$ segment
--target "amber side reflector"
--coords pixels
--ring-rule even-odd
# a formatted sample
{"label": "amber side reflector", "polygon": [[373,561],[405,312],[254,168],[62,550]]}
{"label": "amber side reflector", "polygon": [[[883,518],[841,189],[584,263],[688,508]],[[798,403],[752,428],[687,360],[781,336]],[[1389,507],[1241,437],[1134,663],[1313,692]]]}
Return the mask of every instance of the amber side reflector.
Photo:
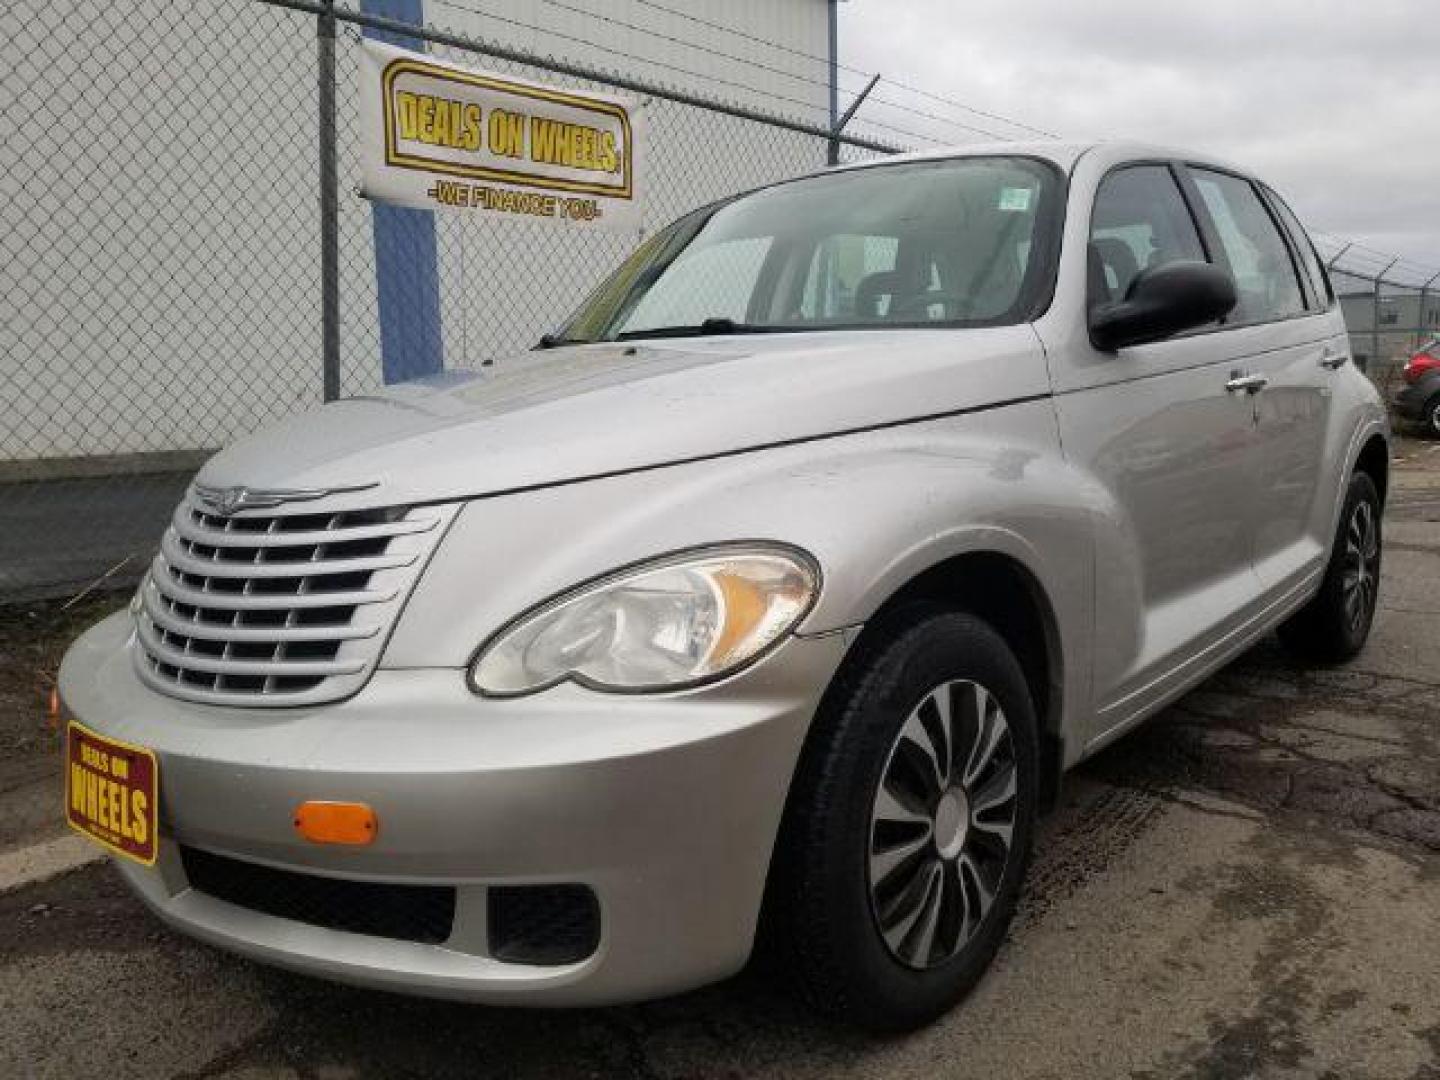
{"label": "amber side reflector", "polygon": [[373,842],[378,832],[378,820],[372,808],[363,803],[316,801],[307,801],[297,808],[294,817],[294,825],[302,837],[316,843],[363,845]]}

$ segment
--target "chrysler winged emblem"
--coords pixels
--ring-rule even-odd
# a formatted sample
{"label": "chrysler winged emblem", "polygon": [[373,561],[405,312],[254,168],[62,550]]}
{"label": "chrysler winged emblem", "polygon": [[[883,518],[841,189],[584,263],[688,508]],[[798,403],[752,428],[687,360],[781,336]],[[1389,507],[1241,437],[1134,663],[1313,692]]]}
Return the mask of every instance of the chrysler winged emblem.
{"label": "chrysler winged emblem", "polygon": [[365,490],[378,486],[375,482],[364,484],[330,488],[308,489],[261,489],[242,486],[218,487],[195,485],[196,498],[209,511],[227,517],[244,510],[267,509],[289,503],[315,501],[331,495]]}

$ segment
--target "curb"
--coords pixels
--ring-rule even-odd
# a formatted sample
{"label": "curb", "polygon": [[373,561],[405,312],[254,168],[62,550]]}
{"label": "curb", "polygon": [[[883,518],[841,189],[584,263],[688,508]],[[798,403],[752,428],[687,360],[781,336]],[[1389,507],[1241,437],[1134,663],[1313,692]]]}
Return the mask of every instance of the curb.
{"label": "curb", "polygon": [[106,855],[98,846],[77,835],[65,835],[52,840],[0,854],[0,894],[30,886],[102,859]]}

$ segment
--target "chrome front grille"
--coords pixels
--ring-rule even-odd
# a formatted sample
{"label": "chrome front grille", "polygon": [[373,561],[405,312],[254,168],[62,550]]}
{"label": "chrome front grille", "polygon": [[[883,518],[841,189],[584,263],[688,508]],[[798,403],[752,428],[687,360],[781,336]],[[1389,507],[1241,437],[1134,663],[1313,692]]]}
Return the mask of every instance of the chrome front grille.
{"label": "chrome front grille", "polygon": [[148,683],[167,693],[192,700],[261,706],[308,704],[345,697],[359,689],[373,670],[394,620],[454,512],[454,505],[327,511],[306,503],[285,514],[269,510],[220,515],[196,501],[193,490],[177,509],[139,594],[135,615],[139,670]]}

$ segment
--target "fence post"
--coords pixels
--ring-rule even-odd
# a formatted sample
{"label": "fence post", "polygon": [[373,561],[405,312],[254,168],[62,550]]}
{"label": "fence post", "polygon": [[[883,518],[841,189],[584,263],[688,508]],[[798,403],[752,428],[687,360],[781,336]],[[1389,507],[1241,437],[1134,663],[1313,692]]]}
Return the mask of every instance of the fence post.
{"label": "fence post", "polygon": [[[1380,327],[1381,305],[1381,279],[1377,276],[1373,283],[1371,364],[1377,373],[1383,370],[1380,363]],[[1388,379],[1388,374],[1380,376]]]}
{"label": "fence post", "polygon": [[1427,305],[1430,287],[1440,278],[1440,271],[1426,281],[1420,288],[1417,324],[1417,339],[1415,343],[1415,349],[1422,347],[1429,336],[1430,324]]}
{"label": "fence post", "polygon": [[318,117],[321,268],[322,390],[324,402],[335,401],[340,394],[339,283],[336,100],[335,20],[333,0],[324,0],[325,11],[317,16]]}
{"label": "fence post", "polygon": [[850,121],[863,103],[880,80],[878,73],[873,76],[865,87],[857,96],[847,109],[831,126],[831,135],[829,143],[828,163],[833,166],[839,163],[839,138]]}
{"label": "fence post", "polygon": [[[1380,351],[1380,331],[1382,296],[1381,291],[1385,275],[1399,261],[1398,257],[1391,260],[1374,278],[1372,329],[1372,364],[1376,365],[1376,370],[1379,371]],[[1387,384],[1390,374],[1387,369],[1382,377]]]}
{"label": "fence post", "polygon": [[[828,85],[828,126],[833,131],[836,125],[839,113],[838,97],[838,6],[840,0],[828,0]],[[834,165],[838,163],[838,142],[833,138],[828,141],[827,154],[827,164]]]}

